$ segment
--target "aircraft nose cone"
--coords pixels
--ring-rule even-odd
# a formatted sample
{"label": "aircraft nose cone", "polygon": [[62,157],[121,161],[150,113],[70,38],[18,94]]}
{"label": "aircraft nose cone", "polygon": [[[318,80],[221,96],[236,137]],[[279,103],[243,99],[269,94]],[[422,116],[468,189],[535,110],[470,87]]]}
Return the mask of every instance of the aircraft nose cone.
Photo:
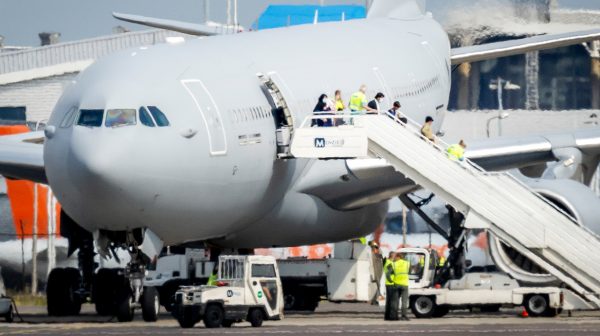
{"label": "aircraft nose cone", "polygon": [[71,165],[71,176],[75,182],[83,189],[89,192],[93,192],[98,196],[102,195],[111,186],[122,183],[125,173],[120,167],[124,159],[124,146],[118,146],[110,145],[110,140],[103,137],[100,130],[80,129],[73,133],[83,133],[87,132],[89,134],[73,134],[72,140],[70,146],[69,160]]}

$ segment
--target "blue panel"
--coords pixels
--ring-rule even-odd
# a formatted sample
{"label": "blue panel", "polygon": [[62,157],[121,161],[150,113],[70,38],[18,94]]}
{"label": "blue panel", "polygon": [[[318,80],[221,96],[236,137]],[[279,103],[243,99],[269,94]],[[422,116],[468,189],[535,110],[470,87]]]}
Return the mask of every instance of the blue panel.
{"label": "blue panel", "polygon": [[290,25],[311,24],[314,22],[315,12],[319,11],[318,22],[328,22],[341,21],[343,15],[346,20],[361,19],[366,17],[366,10],[364,6],[356,5],[338,5],[330,6],[300,5],[296,6],[292,5],[270,5],[253,25],[251,29],[258,30],[285,27]]}

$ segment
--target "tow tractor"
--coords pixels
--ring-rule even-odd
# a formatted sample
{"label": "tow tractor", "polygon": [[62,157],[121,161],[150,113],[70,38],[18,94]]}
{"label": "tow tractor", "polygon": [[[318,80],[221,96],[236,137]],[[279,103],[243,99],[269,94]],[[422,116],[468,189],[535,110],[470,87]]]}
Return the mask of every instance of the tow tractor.
{"label": "tow tractor", "polygon": [[[564,309],[583,309],[584,307],[572,292],[566,289],[555,287],[521,287],[517,281],[506,274],[497,272],[481,273],[465,273],[460,279],[450,280],[441,284],[439,280],[443,268],[439,264],[439,258],[435,251],[421,248],[404,248],[397,251],[404,254],[411,265],[409,276],[410,282],[409,297],[410,307],[414,315],[419,318],[443,317],[452,309],[478,308],[483,312],[494,312],[505,306],[523,306],[531,317],[545,316],[550,317],[555,316]],[[385,303],[380,301],[380,305]]]}
{"label": "tow tractor", "polygon": [[182,328],[192,328],[202,320],[207,328],[231,327],[235,323],[245,321],[250,322],[253,327],[261,327],[264,320],[279,320],[283,318],[283,292],[276,260],[271,256],[219,256],[217,286],[183,286],[175,294],[175,302],[172,312]]}

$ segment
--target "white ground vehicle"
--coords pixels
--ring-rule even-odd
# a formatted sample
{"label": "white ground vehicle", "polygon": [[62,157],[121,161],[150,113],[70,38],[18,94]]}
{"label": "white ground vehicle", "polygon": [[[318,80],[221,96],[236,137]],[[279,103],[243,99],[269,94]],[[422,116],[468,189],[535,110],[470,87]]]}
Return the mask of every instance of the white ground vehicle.
{"label": "white ground vehicle", "polygon": [[278,320],[283,318],[283,292],[276,260],[269,256],[220,256],[219,261],[219,268],[217,282],[219,286],[191,286],[183,287],[175,293],[175,304],[172,312],[182,328],[191,328],[202,319],[206,328],[231,327],[234,322],[249,321],[253,327],[260,327],[265,319],[270,320]]}
{"label": "white ground vehicle", "polygon": [[398,251],[406,254],[407,258],[411,263],[410,276],[410,307],[415,316],[419,318],[442,317],[452,309],[458,309],[478,307],[483,311],[493,312],[499,310],[503,306],[524,306],[531,317],[546,316],[554,316],[560,313],[563,309],[571,310],[592,309],[584,301],[568,289],[555,287],[521,287],[518,282],[507,275],[502,273],[466,273],[461,279],[447,281],[443,287],[434,284],[439,261],[435,251],[417,248],[405,248]]}
{"label": "white ground vehicle", "polygon": [[[334,302],[368,302],[377,296],[379,279],[381,275],[381,267],[376,267],[377,263],[381,264],[381,260],[373,257],[368,246],[355,242],[342,242],[334,244],[334,257],[326,259],[291,258],[277,261],[284,294],[284,309],[300,311],[314,311],[322,297]],[[149,270],[145,280],[145,287],[155,287],[159,294],[160,302],[167,310],[171,311],[174,293],[182,286],[205,285],[216,263],[210,261],[210,257],[207,250],[187,248],[184,254],[173,254],[162,256],[158,259],[155,270]]]}
{"label": "white ground vehicle", "polygon": [[180,254],[170,254],[162,256],[157,260],[155,268],[148,271],[144,283],[146,287],[153,287],[158,291],[160,304],[164,306],[167,311],[171,311],[175,292],[182,286],[205,285],[215,266],[215,262],[210,262],[210,255],[207,249],[198,249],[186,248],[184,253]]}
{"label": "white ground vehicle", "polygon": [[369,247],[358,242],[341,242],[334,244],[333,258],[315,260],[311,259],[293,259],[278,260],[285,298],[285,310],[294,310],[314,311],[322,297],[333,302],[368,302],[377,297],[379,280],[381,276],[382,260],[372,255]]}
{"label": "white ground vehicle", "polygon": [[13,321],[14,317],[12,302],[10,298],[6,297],[6,295],[4,283],[1,274],[0,277],[0,317],[4,317],[5,321],[9,323]]}

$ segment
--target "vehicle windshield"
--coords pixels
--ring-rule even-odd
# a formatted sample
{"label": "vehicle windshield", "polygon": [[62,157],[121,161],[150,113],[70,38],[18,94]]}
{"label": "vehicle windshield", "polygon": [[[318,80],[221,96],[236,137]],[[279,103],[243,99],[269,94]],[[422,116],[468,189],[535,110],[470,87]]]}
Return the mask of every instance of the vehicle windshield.
{"label": "vehicle windshield", "polygon": [[112,109],[107,111],[107,114],[105,124],[106,127],[118,127],[132,125],[136,124],[136,109]]}
{"label": "vehicle windshield", "polygon": [[425,255],[421,253],[406,253],[406,260],[410,261],[410,266],[409,279],[412,280],[418,281],[422,278],[425,267]]}
{"label": "vehicle windshield", "polygon": [[153,121],[151,116],[150,118],[150,115],[145,107],[140,107],[139,110],[139,118],[142,125],[150,127],[155,127],[154,121]]}
{"label": "vehicle windshield", "polygon": [[82,109],[80,112],[78,120],[76,124],[80,126],[93,127],[101,127],[102,123],[104,111],[97,109],[92,110]]}
{"label": "vehicle windshield", "polygon": [[61,128],[67,128],[71,126],[72,126],[73,122],[76,118],[78,109],[75,107],[71,107],[67,113],[65,115],[60,125]]}
{"label": "vehicle windshield", "polygon": [[170,124],[166,116],[158,107],[154,106],[148,106],[148,109],[159,127],[165,127],[170,125]]}

